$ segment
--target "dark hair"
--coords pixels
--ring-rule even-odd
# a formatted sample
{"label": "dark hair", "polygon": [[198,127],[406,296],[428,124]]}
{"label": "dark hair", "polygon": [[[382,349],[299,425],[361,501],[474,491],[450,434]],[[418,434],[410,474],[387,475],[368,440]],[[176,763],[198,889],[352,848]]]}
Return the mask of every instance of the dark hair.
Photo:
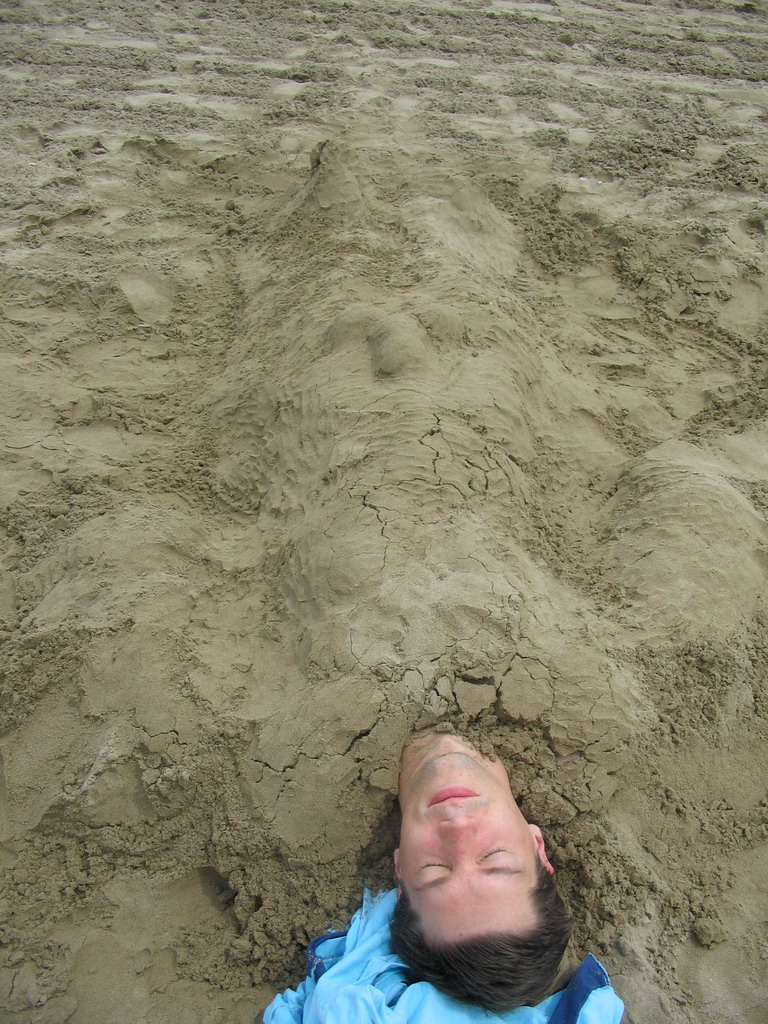
{"label": "dark hair", "polygon": [[509,933],[487,935],[453,944],[431,945],[425,939],[421,923],[403,887],[391,923],[392,949],[409,967],[409,982],[426,981],[458,1001],[502,1014],[521,1005],[535,1005],[553,990],[559,966],[573,927],[573,919],[558,893],[553,877],[537,858],[537,879],[531,891],[531,901],[538,921],[532,932],[522,936]]}

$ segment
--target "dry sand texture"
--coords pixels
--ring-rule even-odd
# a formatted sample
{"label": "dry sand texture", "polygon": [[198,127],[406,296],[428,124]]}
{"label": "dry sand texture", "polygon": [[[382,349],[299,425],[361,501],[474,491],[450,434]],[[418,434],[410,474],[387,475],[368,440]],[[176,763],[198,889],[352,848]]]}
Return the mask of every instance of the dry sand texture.
{"label": "dry sand texture", "polygon": [[250,1022],[277,986],[298,980],[306,938],[346,919],[366,881],[388,884],[398,749],[413,725],[446,720],[497,742],[530,814],[548,832],[554,863],[580,921],[575,946],[603,957],[636,1022],[764,1022],[768,957],[766,617],[768,104],[766,3],[478,2],[353,2],[83,3],[8,3],[3,16],[2,424],[3,654],[0,814],[3,871],[0,1000],[9,1023]]}

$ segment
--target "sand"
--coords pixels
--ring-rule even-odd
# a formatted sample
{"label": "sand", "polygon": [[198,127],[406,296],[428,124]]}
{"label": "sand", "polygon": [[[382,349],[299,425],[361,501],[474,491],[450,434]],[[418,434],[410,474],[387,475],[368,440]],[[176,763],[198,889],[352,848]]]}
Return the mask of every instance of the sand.
{"label": "sand", "polygon": [[605,962],[635,1024],[763,1023],[768,995],[767,449],[768,38],[765,1],[524,3],[501,1],[103,3],[9,3],[2,16],[3,180],[0,413],[2,508],[0,752],[0,999],[5,1021],[47,1024],[238,1024],[255,1020],[276,989],[298,982],[307,938],[345,922],[365,886],[389,886],[399,749],[413,727],[445,722],[497,746],[528,815],[543,827],[561,883],[578,919],[571,961],[590,949]]}

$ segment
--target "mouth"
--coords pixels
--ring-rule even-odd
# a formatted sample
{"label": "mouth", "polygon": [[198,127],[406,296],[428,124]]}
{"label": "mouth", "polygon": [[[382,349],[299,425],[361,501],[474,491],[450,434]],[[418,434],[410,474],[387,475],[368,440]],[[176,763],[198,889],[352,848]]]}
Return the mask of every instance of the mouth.
{"label": "mouth", "polygon": [[433,796],[428,805],[430,807],[448,800],[455,799],[463,799],[477,797],[477,793],[465,787],[453,786],[447,787],[440,790]]}

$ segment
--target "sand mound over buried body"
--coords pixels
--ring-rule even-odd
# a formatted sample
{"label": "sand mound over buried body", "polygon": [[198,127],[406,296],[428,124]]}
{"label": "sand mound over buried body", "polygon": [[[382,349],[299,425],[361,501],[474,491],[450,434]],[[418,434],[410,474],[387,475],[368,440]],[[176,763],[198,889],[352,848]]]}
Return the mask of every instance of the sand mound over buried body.
{"label": "sand mound over buried body", "polygon": [[501,751],[528,814],[540,823],[580,924],[575,946],[602,956],[638,1022],[764,1019],[765,697],[764,175],[762,40],[753,11],[643,11],[573,10],[364,5],[199,16],[157,5],[150,21],[129,7],[60,17],[47,8],[11,12],[16,50],[3,79],[13,101],[2,157],[14,186],[2,235],[3,524],[0,822],[6,957],[0,965],[0,999],[13,1021],[80,1024],[129,1020],[250,1021],[273,988],[299,980],[306,938],[345,921],[365,883],[389,885],[398,748],[415,724],[451,723]]}

